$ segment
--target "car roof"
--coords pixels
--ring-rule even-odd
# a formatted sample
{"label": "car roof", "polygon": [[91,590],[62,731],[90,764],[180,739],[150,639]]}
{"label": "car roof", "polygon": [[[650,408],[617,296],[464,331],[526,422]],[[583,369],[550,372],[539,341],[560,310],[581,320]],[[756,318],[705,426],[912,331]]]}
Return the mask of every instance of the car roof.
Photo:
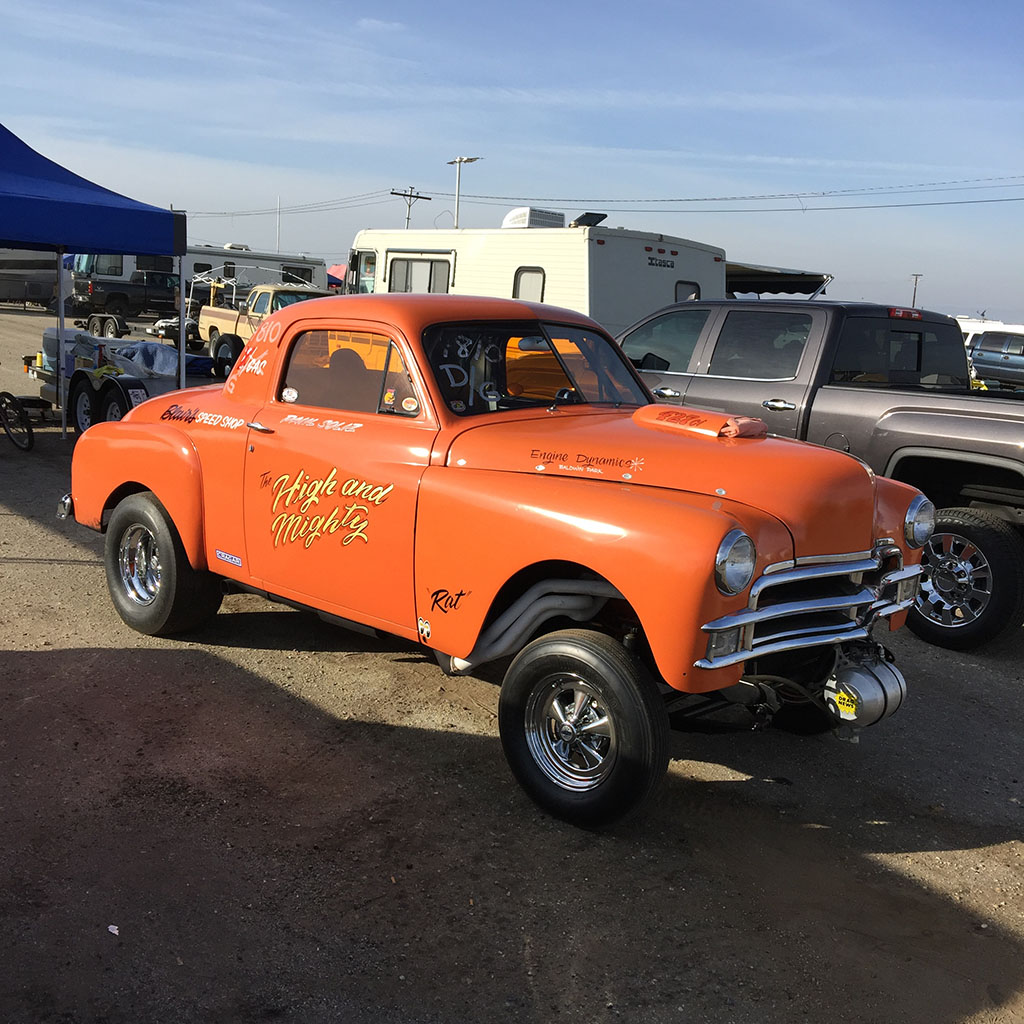
{"label": "car roof", "polygon": [[394,324],[410,335],[416,335],[431,324],[456,321],[521,320],[545,320],[602,330],[595,321],[577,312],[546,304],[488,297],[442,294],[387,293],[381,294],[339,295],[316,299],[290,306],[274,316],[286,321],[310,318],[349,318],[384,321]]}

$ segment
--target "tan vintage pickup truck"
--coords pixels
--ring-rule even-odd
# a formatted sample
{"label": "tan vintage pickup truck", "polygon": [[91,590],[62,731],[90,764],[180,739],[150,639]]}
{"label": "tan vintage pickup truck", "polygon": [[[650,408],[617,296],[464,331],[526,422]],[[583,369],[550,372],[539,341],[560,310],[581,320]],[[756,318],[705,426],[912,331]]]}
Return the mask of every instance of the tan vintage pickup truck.
{"label": "tan vintage pickup truck", "polygon": [[212,305],[203,306],[199,315],[198,328],[201,341],[208,344],[209,353],[215,360],[224,377],[254,332],[267,316],[297,302],[325,296],[331,293],[302,285],[278,284],[260,284],[252,289],[244,302],[236,308]]}

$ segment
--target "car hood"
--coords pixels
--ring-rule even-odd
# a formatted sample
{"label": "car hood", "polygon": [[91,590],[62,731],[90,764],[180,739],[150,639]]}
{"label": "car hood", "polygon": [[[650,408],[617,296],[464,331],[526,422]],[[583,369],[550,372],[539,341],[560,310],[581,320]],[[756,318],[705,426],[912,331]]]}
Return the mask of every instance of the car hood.
{"label": "car hood", "polygon": [[676,424],[660,424],[649,411],[668,407],[649,406],[632,416],[626,411],[603,413],[558,410],[539,417],[494,420],[468,427],[451,442],[446,462],[449,467],[570,477],[606,485],[652,487],[724,498],[771,514],[787,527],[794,539],[794,558],[871,550],[874,541],[875,476],[867,465],[845,454],[811,444],[780,438],[722,438],[716,432],[727,418],[719,414],[677,409]]}

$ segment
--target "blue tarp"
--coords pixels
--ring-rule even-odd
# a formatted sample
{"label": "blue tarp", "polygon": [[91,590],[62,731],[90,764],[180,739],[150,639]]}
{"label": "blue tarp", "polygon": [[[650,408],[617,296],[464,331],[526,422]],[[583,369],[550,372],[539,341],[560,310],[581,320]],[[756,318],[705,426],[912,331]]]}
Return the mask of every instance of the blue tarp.
{"label": "blue tarp", "polygon": [[84,179],[33,150],[5,127],[0,124],[0,247],[80,253],[179,255],[186,251],[186,215],[135,201]]}

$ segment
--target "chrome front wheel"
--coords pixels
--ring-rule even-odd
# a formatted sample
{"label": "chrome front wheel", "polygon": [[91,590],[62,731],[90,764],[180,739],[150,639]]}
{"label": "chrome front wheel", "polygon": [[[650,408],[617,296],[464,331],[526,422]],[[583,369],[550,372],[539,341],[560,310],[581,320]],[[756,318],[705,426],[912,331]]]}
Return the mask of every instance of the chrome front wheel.
{"label": "chrome front wheel", "polygon": [[581,792],[594,789],[613,771],[618,754],[614,721],[603,704],[600,692],[578,675],[558,673],[540,681],[530,695],[525,714],[526,741],[535,762],[547,778],[564,789]]}

